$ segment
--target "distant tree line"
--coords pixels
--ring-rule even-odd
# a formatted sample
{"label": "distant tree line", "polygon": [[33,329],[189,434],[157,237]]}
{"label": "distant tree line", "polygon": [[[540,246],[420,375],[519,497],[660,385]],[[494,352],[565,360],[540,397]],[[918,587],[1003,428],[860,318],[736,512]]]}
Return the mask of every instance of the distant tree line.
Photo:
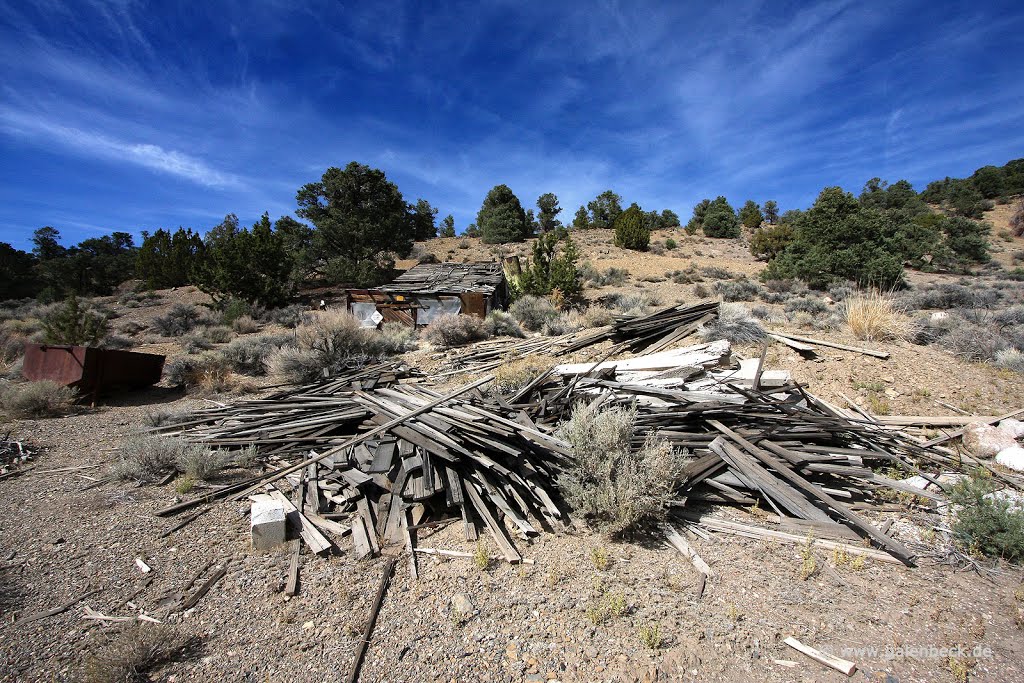
{"label": "distant tree line", "polygon": [[[204,234],[185,228],[144,232],[141,245],[136,246],[130,233],[116,232],[64,247],[57,229],[47,226],[34,232],[31,253],[0,242],[0,299],[33,297],[49,302],[71,296],[109,295],[125,280],[136,278],[152,289],[195,284],[219,302],[235,298],[272,307],[286,302],[307,281],[369,287],[388,281],[394,274],[395,260],[409,255],[416,241],[456,236],[455,220],[450,214],[437,223],[438,210],[422,198],[410,204],[382,171],[353,161],[344,168],[329,167],[318,181],[305,184],[297,191],[297,218],[285,215],[272,222],[268,214],[246,229],[232,213]],[[903,266],[924,269],[959,269],[988,260],[987,227],[974,220],[994,204],[1024,192],[1024,158],[1000,166],[985,166],[964,179],[947,178],[930,183],[919,195],[906,180],[889,185],[877,177],[867,182],[859,198],[834,187],[824,189],[811,209],[780,212],[776,201],[746,201],[737,211],[724,196],[698,201],[684,230],[717,238],[736,238],[750,230],[752,254],[769,262],[765,277],[799,277],[818,287],[840,278],[889,287],[900,282]],[[492,245],[519,241],[539,235],[555,235],[545,240],[542,261],[559,263],[555,244],[573,230],[612,229],[617,246],[646,251],[652,231],[680,226],[680,219],[672,210],[646,211],[635,202],[623,210],[623,197],[608,189],[578,208],[570,223],[563,224],[557,195],[544,192],[528,210],[506,184],[492,187],[465,233]],[[561,277],[565,265],[558,265],[553,272],[537,276],[536,290]],[[575,259],[575,248],[568,245],[562,251]]]}

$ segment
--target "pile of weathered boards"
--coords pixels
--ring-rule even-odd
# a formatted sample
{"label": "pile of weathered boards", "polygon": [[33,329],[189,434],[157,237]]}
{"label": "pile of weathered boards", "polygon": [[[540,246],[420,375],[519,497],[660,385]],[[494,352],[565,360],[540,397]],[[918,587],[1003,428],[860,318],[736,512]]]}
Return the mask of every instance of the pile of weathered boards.
{"label": "pile of weathered boards", "polygon": [[[364,367],[326,381],[199,412],[158,430],[219,448],[257,447],[265,472],[158,512],[167,516],[220,499],[238,500],[282,486],[274,495],[290,493],[296,527],[315,553],[350,544],[359,557],[378,553],[382,544],[401,543],[414,552],[417,529],[459,522],[468,541],[486,532],[509,563],[523,559],[513,537],[527,539],[543,530],[564,529],[570,512],[559,495],[559,482],[572,467],[572,448],[558,436],[558,425],[581,400],[592,406],[633,405],[637,410],[634,442],[638,447],[652,432],[693,456],[678,484],[672,515],[692,528],[755,535],[751,528],[707,517],[710,505],[754,506],[773,518],[781,536],[812,536],[910,565],[915,553],[862,515],[864,511],[888,509],[895,493],[911,495],[924,506],[945,502],[935,473],[972,465],[960,455],[944,448],[928,448],[913,436],[831,406],[779,372],[764,371],[757,359],[736,364],[726,341],[665,351],[715,316],[714,305],[674,307],[588,335],[592,343],[614,341],[613,350],[656,351],[627,360],[608,360],[609,350],[601,350],[602,362],[552,368],[512,395],[501,396],[488,389],[489,374],[445,395],[432,390],[428,381],[396,362]],[[909,485],[880,471],[919,475],[938,486],[937,491]]]}

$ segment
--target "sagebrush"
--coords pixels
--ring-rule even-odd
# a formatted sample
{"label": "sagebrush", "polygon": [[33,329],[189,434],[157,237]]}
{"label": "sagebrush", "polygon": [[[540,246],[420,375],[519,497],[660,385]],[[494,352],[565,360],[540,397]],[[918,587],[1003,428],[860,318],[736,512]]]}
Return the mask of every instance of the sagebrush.
{"label": "sagebrush", "polygon": [[635,408],[615,407],[596,410],[588,405],[580,404],[574,408],[569,419],[559,428],[559,435],[573,446],[573,464],[565,476],[562,488],[570,505],[588,524],[605,533],[617,535],[643,524],[656,522],[665,518],[670,500],[682,470],[685,458],[665,441],[649,437],[641,448],[634,450],[631,445],[636,419]]}
{"label": "sagebrush", "polygon": [[76,390],[47,380],[17,384],[7,383],[0,384],[0,407],[7,415],[17,418],[35,418],[64,415],[70,410],[76,397]]}

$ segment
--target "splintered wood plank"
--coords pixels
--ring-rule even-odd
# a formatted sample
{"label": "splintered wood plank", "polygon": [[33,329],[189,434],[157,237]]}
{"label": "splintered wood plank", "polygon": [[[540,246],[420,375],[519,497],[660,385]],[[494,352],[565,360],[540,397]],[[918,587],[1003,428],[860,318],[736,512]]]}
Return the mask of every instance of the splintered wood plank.
{"label": "splintered wood plank", "polygon": [[369,502],[365,496],[357,500],[357,510],[364,523],[364,529],[373,555],[379,554],[380,550],[375,529],[375,522]]}
{"label": "splintered wood plank", "polygon": [[364,520],[361,516],[356,516],[353,520],[352,528],[353,550],[356,559],[362,559],[373,554],[372,548],[370,544]]}
{"label": "splintered wood plank", "polygon": [[391,469],[392,463],[396,455],[396,444],[392,441],[381,441],[377,446],[375,450],[373,462],[367,472],[371,474],[376,473],[386,473]]}
{"label": "splintered wood plank", "polygon": [[299,578],[300,550],[300,542],[297,538],[290,542],[289,559],[290,557],[287,583],[284,591],[286,596],[294,596],[297,594]]}
{"label": "splintered wood plank", "polygon": [[465,491],[476,512],[483,520],[496,544],[504,557],[509,562],[515,564],[522,562],[522,558],[508,536],[504,526],[494,515],[487,504],[476,490],[475,486],[470,482],[466,482]]}

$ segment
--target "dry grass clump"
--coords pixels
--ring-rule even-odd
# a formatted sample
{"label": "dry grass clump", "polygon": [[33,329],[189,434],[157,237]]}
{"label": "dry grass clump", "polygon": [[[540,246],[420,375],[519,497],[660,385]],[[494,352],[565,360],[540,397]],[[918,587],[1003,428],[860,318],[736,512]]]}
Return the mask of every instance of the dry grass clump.
{"label": "dry grass clump", "polygon": [[844,313],[847,326],[857,339],[869,341],[880,341],[909,338],[913,331],[911,321],[896,304],[892,298],[876,291],[858,294],[847,299],[844,303]]}
{"label": "dry grass clump", "polygon": [[381,327],[379,331],[381,345],[384,352],[391,355],[400,354],[415,349],[417,345],[417,333],[415,329],[411,327],[398,322],[385,322]]}
{"label": "dry grass clump", "polygon": [[719,307],[719,312],[717,318],[700,329],[698,333],[704,341],[712,341],[724,339],[734,343],[756,342],[764,339],[767,333],[758,320],[754,318],[745,306],[735,303],[721,303]]}
{"label": "dry grass clump", "polygon": [[555,361],[549,357],[530,355],[514,360],[510,358],[493,371],[494,379],[492,387],[502,394],[510,394],[520,390],[535,379],[552,368]]}
{"label": "dry grass clump", "polygon": [[138,624],[129,626],[104,647],[85,656],[82,679],[88,683],[133,683],[151,680],[150,673],[175,660],[191,656],[198,649],[199,641],[195,636],[186,636],[164,625]]}
{"label": "dry grass clump", "polygon": [[63,415],[70,411],[77,393],[74,389],[61,385],[49,380],[44,381],[0,385],[0,407],[8,416],[16,418],[37,418]]}
{"label": "dry grass clump", "polygon": [[559,434],[573,446],[574,462],[562,483],[567,501],[577,513],[596,529],[612,535],[620,534],[641,524],[656,522],[664,518],[667,512],[667,504],[678,481],[684,462],[683,456],[664,441],[649,438],[639,450],[634,451],[630,446],[637,416],[634,408],[615,407],[595,410],[581,403],[575,407],[569,419],[560,427]]}
{"label": "dry grass clump", "polygon": [[997,327],[991,324],[963,321],[958,319],[948,332],[941,336],[938,340],[938,344],[952,353],[956,356],[968,361],[978,362],[991,361],[995,359],[997,354],[1010,347],[1009,341],[1002,335]]}
{"label": "dry grass clump", "polygon": [[426,329],[426,336],[427,340],[439,347],[449,348],[463,345],[489,338],[490,334],[485,321],[470,315],[452,314],[447,314],[437,318]]}

